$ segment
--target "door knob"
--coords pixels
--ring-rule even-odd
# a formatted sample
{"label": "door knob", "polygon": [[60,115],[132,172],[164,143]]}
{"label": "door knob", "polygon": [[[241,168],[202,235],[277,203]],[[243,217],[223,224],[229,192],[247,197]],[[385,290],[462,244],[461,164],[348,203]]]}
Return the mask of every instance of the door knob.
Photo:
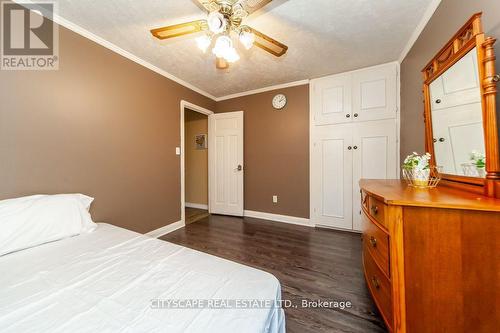
{"label": "door knob", "polygon": [[445,138],[441,138],[443,137],[439,138],[439,142],[444,142],[445,140]]}
{"label": "door knob", "polygon": [[350,118],[350,114],[346,114],[346,118]]}
{"label": "door knob", "polygon": [[355,112],[353,116],[356,118],[358,117],[358,114],[356,113]]}
{"label": "door knob", "polygon": [[237,167],[237,171],[242,171],[243,168],[242,165],[238,165]]}
{"label": "door knob", "polygon": [[437,99],[435,102],[438,104],[442,103],[441,102],[441,99]]}
{"label": "door knob", "polygon": [[356,150],[356,149],[359,147],[355,146],[352,148]]}
{"label": "door knob", "polygon": [[435,138],[433,138],[433,142],[436,143],[437,141],[437,139]]}
{"label": "door knob", "polygon": [[348,146],[348,150],[352,150],[352,147],[350,146]]}

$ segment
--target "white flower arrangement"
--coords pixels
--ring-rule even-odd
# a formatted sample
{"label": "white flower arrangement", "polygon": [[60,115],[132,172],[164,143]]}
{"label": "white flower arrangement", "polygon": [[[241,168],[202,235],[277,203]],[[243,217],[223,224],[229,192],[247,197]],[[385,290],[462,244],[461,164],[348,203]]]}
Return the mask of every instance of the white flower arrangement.
{"label": "white flower arrangement", "polygon": [[429,162],[432,156],[428,153],[421,155],[415,152],[411,153],[413,154],[408,155],[405,159],[403,164],[403,168],[407,170],[414,170],[418,171],[429,170],[430,166]]}
{"label": "white flower arrangement", "polygon": [[429,186],[430,174],[430,163],[431,155],[428,153],[421,155],[415,152],[414,152],[405,158],[403,165],[403,174],[407,181],[417,187],[423,188]]}
{"label": "white flower arrangement", "polygon": [[485,156],[483,153],[473,150],[470,154],[470,159],[472,162],[476,167],[476,168],[481,169],[485,168],[486,160]]}

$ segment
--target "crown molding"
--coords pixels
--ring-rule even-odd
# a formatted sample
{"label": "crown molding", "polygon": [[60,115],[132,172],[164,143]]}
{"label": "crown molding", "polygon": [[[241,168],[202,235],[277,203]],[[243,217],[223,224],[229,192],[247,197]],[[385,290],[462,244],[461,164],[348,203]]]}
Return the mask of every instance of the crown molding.
{"label": "crown molding", "polygon": [[[215,101],[216,101],[216,97],[205,91],[167,72],[137,56],[100,37],[76,24],[54,13],[53,18],[54,22],[106,48],[138,64],[151,70],[156,73],[161,75],[189,89]],[[27,3],[32,4],[36,7],[36,3],[31,0],[13,0],[13,2],[20,4]],[[44,10],[40,9],[43,15]]]}
{"label": "crown molding", "polygon": [[419,23],[412,34],[408,42],[403,50],[400,55],[398,60],[401,64],[405,58],[410,51],[413,46],[428,23],[437,9],[441,2],[441,0],[432,0],[428,6],[424,14]]}
{"label": "crown molding", "polygon": [[239,93],[237,93],[216,98],[215,99],[216,102],[222,101],[239,97],[255,94],[269,91],[287,88],[297,86],[309,84],[309,80],[307,79],[308,80],[303,80],[286,83],[277,85],[269,86],[262,88],[252,90]]}

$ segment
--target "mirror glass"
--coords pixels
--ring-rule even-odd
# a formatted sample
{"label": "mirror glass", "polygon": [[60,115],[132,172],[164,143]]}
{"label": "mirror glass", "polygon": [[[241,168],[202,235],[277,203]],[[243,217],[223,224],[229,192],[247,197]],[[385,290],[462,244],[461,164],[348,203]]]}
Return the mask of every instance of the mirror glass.
{"label": "mirror glass", "polygon": [[430,98],[434,153],[437,166],[441,168],[441,173],[473,177],[485,178],[485,149],[482,112],[482,104],[476,49],[472,50],[430,84]]}

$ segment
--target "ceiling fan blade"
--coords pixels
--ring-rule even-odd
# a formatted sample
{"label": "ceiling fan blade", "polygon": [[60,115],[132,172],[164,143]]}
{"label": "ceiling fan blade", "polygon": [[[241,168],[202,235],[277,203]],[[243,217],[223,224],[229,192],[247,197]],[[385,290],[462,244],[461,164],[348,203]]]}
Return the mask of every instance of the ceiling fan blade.
{"label": "ceiling fan blade", "polygon": [[218,4],[216,0],[194,0],[198,3],[205,8],[208,12],[217,11],[220,9],[220,5]]}
{"label": "ceiling fan blade", "polygon": [[250,14],[263,7],[272,1],[273,0],[241,0],[237,2],[239,3],[248,14]]}
{"label": "ceiling fan blade", "polygon": [[161,40],[180,36],[207,30],[208,29],[207,20],[198,20],[196,21],[189,22],[153,29],[151,31],[152,35],[157,38]]}
{"label": "ceiling fan blade", "polygon": [[255,38],[254,45],[276,56],[276,57],[280,57],[286,53],[289,47],[285,45],[266,35],[248,26],[245,26],[241,28],[247,28],[254,34]]}

